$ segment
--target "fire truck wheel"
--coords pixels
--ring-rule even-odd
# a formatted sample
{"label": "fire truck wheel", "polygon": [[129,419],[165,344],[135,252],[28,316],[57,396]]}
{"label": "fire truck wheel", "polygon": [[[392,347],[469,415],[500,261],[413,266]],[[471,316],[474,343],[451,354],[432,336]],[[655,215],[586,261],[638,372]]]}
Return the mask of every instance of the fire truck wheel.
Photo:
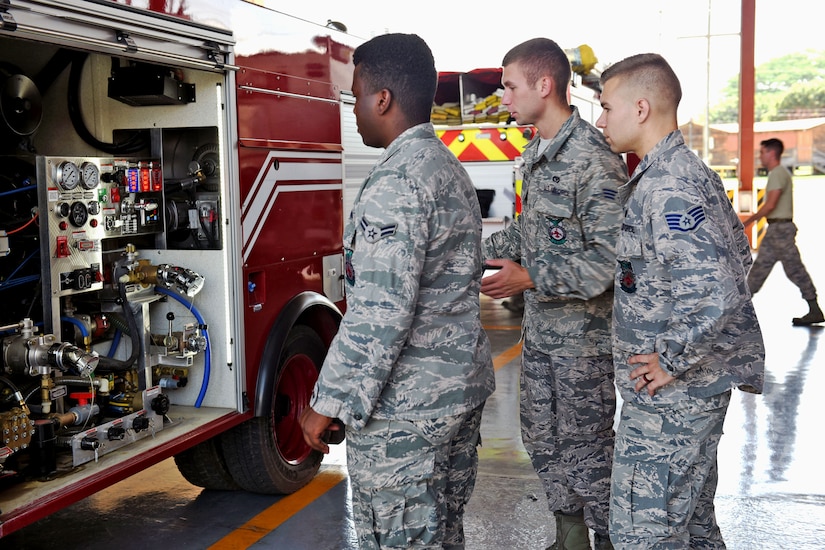
{"label": "fire truck wheel", "polygon": [[230,491],[240,490],[240,486],[235,482],[227,468],[218,438],[212,438],[197,445],[175,456],[174,459],[177,467],[182,476],[191,484],[211,490]]}
{"label": "fire truck wheel", "polygon": [[269,494],[291,494],[307,484],[315,475],[320,467],[322,453],[313,450],[305,443],[299,421],[302,411],[308,406],[311,395],[326,353],[326,348],[317,333],[308,327],[299,325],[291,330],[282,352],[270,414],[265,417],[254,418],[231,430],[222,436],[222,445],[228,468],[237,484],[243,489],[251,492]]}

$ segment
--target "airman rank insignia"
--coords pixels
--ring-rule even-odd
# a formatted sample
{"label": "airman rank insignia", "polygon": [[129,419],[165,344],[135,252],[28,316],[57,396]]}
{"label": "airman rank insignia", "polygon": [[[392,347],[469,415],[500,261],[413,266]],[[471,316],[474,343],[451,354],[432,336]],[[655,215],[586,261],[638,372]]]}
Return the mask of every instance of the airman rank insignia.
{"label": "airman rank insignia", "polygon": [[636,276],[633,270],[632,264],[628,261],[622,260],[618,260],[619,265],[621,270],[619,280],[621,289],[628,293],[635,293],[636,289]]}
{"label": "airman rank insignia", "polygon": [[355,275],[354,268],[352,264],[353,249],[345,249],[345,279],[350,286],[354,285],[355,281]]}
{"label": "airman rank insignia", "polygon": [[696,229],[706,218],[702,205],[698,205],[691,208],[686,212],[680,213],[666,213],[665,216],[669,229],[676,231],[687,232]]}
{"label": "airman rank insignia", "polygon": [[564,244],[566,241],[566,237],[567,235],[566,230],[561,224],[563,219],[559,218],[549,218],[550,223],[549,234],[550,241],[554,244]]}
{"label": "airman rank insignia", "polygon": [[365,240],[369,243],[374,243],[383,238],[394,234],[397,228],[397,224],[392,224],[381,227],[370,224],[365,217],[362,217],[360,224]]}

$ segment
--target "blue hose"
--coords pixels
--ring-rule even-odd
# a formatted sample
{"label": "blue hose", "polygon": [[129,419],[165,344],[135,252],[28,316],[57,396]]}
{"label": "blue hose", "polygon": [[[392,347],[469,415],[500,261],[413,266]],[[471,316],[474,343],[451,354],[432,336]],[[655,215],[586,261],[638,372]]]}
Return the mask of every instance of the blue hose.
{"label": "blue hose", "polygon": [[107,354],[107,357],[113,358],[119,345],[120,340],[122,335],[121,329],[116,329],[114,336],[110,345],[110,348]]}
{"label": "blue hose", "polygon": [[[208,387],[208,383],[211,371],[211,343],[208,335],[208,331],[205,327],[203,331],[206,343],[204,375],[200,391],[195,403],[196,408],[200,407],[205,396]],[[155,290],[157,293],[166,295],[171,297],[189,309],[193,314],[197,320],[202,326],[206,327],[207,325],[201,315],[192,303],[176,293],[156,285]]]}
{"label": "blue hose", "polygon": [[83,337],[85,338],[89,337],[89,333],[86,327],[83,323],[76,319],[72,317],[65,316],[61,316],[61,321],[68,322],[76,326],[80,331]]}
{"label": "blue hose", "polygon": [[41,276],[39,275],[31,275],[25,276],[15,279],[15,275],[20,271],[27,262],[39,254],[39,250],[34,250],[0,283],[0,288],[10,288],[14,286],[25,284],[32,282],[39,281]]}
{"label": "blue hose", "polygon": [[33,190],[37,190],[36,184],[31,184],[29,179],[27,177],[27,185],[23,187],[18,188],[8,191],[0,193],[0,197],[8,196],[14,194]]}

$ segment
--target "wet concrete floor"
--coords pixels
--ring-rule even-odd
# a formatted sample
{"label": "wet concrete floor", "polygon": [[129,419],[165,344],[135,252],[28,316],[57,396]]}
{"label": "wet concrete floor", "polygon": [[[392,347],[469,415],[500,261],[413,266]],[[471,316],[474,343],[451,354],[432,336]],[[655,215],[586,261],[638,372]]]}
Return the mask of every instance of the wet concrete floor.
{"label": "wet concrete floor", "polygon": [[[764,395],[756,396],[734,391],[719,452],[720,478],[716,501],[718,519],[728,547],[734,550],[825,549],[825,454],[822,441],[825,412],[825,327],[792,327],[791,318],[806,313],[806,305],[778,266],[754,299],[767,347],[767,382]],[[343,446],[339,446],[325,461],[322,472],[310,486],[288,498],[204,491],[185,482],[170,459],[1,540],[0,549],[33,549],[82,548],[90,550],[129,550],[153,547],[187,549],[274,548],[292,550],[344,550],[356,548],[349,520],[350,513]],[[497,364],[497,389],[484,410],[479,478],[466,515],[467,550],[544,549],[554,538],[542,489],[520,442],[518,427],[519,318],[502,307],[501,302],[483,298],[484,323],[490,335]],[[805,262],[819,289],[825,289],[825,258],[821,253],[822,230],[818,205],[825,204],[825,179],[796,179],[796,216],[800,230],[798,241]]]}

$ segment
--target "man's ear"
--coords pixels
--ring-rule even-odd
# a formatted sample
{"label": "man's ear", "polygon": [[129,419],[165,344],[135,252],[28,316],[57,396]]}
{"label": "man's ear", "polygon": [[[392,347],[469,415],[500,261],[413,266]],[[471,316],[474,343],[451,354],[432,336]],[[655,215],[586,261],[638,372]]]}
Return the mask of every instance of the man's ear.
{"label": "man's ear", "polygon": [[636,101],[637,118],[639,123],[645,122],[650,115],[651,111],[651,106],[649,102],[646,98],[641,98]]}
{"label": "man's ear", "polygon": [[382,115],[386,113],[392,103],[393,98],[392,93],[389,89],[384,88],[379,91],[376,105],[378,112],[378,114]]}
{"label": "man's ear", "polygon": [[540,93],[542,97],[546,97],[552,93],[553,89],[553,83],[552,79],[548,76],[544,76],[539,79],[538,84],[538,88]]}

